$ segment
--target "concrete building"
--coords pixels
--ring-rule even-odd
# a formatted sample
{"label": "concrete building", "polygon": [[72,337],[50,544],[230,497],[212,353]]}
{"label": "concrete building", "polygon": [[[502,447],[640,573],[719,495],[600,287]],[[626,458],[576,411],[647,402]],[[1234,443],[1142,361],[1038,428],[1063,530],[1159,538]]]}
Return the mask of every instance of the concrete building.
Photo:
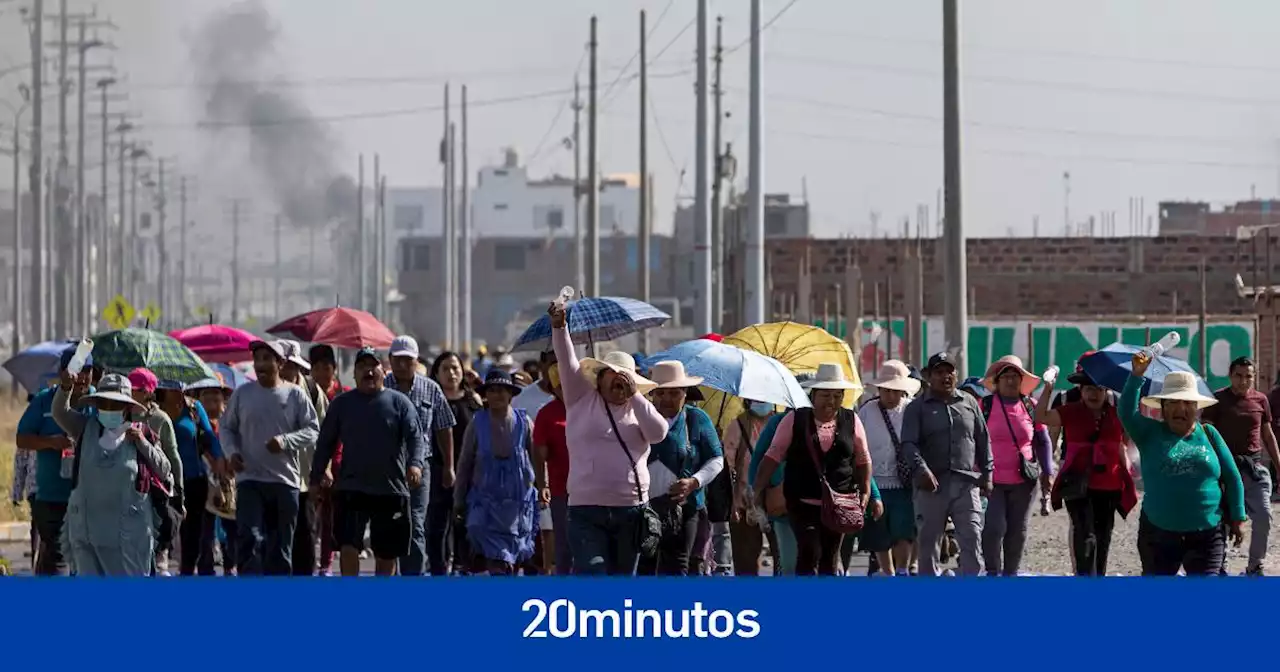
{"label": "concrete building", "polygon": [[1217,209],[1207,202],[1161,202],[1159,206],[1159,235],[1164,236],[1180,235],[1235,236],[1240,227],[1266,225],[1280,223],[1280,200],[1250,200],[1240,202]]}

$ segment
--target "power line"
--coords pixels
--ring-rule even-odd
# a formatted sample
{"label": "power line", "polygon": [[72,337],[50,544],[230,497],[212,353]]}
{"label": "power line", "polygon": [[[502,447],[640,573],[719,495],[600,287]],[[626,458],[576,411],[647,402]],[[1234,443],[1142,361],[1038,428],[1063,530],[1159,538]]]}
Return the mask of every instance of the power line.
{"label": "power line", "polygon": [[[797,0],[792,0],[780,10],[771,18],[762,25],[759,32],[763,33],[767,31],[789,10],[799,1]],[[749,44],[753,35],[749,35],[746,39],[733,47],[725,50],[724,55],[729,55],[741,49]]]}
{"label": "power line", "polygon": [[[637,49],[619,72],[617,76],[610,84],[606,86],[604,93],[601,97],[604,101],[601,107],[607,107],[609,100],[609,96],[622,77],[634,62],[638,59],[640,51]],[[646,36],[646,40],[652,38],[670,9],[674,3],[674,0],[668,0],[652,27],[648,32]],[[648,65],[653,65],[651,60]]]}
{"label": "power line", "polygon": [[654,100],[654,96],[648,95],[648,102],[655,129],[661,145],[667,158],[676,174],[679,181],[677,185],[676,192],[677,196],[682,192],[684,185],[685,169],[679,167],[675,159],[662,127],[661,120]]}
{"label": "power line", "polygon": [[[572,95],[563,99],[561,106],[554,115],[550,124],[536,145],[534,150],[526,161],[526,165],[531,165],[536,160],[543,150],[565,112],[571,104],[573,99]],[[577,81],[577,78],[581,71],[582,66],[589,53],[588,47],[584,45],[583,51],[577,64],[574,69],[574,80]]]}

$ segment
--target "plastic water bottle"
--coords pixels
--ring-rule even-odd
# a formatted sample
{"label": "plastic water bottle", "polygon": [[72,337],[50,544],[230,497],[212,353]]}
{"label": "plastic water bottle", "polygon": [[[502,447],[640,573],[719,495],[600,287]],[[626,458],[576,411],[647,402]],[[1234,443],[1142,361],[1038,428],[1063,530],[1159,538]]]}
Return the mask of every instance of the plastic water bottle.
{"label": "plastic water bottle", "polygon": [[1153,359],[1159,357],[1178,345],[1180,341],[1179,333],[1171,331],[1155,343],[1143,349],[1144,354]]}
{"label": "plastic water bottle", "polygon": [[67,369],[68,373],[73,377],[79,375],[87,362],[93,348],[93,344],[92,340],[86,338],[78,344],[72,357],[68,364]]}
{"label": "plastic water bottle", "polygon": [[562,310],[566,305],[574,297],[574,287],[566,285],[560,291],[555,302]]}
{"label": "plastic water bottle", "polygon": [[1041,377],[1044,383],[1051,384],[1057,379],[1060,369],[1057,365],[1052,365],[1045,371]]}

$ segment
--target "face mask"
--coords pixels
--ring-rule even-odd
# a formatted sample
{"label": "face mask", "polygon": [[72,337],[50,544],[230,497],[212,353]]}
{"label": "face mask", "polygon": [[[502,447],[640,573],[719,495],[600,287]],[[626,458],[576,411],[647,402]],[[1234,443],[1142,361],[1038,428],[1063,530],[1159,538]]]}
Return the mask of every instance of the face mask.
{"label": "face mask", "polygon": [[558,368],[558,364],[553,364],[548,367],[547,374],[547,378],[549,383],[552,388],[560,388],[560,376]]}
{"label": "face mask", "polygon": [[754,415],[762,417],[768,415],[774,411],[774,405],[766,402],[752,402],[750,405],[750,412]]}
{"label": "face mask", "polygon": [[101,425],[108,430],[113,430],[117,429],[125,423],[124,411],[106,411],[98,410],[98,418]]}

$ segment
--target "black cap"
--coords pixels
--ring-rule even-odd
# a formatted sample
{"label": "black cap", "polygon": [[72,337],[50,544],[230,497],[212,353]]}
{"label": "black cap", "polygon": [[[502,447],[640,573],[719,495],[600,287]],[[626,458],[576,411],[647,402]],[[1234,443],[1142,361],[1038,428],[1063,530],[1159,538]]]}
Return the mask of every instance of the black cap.
{"label": "black cap", "polygon": [[1078,386],[1095,386],[1097,385],[1093,379],[1087,374],[1082,371],[1078,371],[1066,377],[1068,383]]}
{"label": "black cap", "polygon": [[955,365],[948,353],[944,351],[945,352],[939,352],[931,356],[927,363],[927,369],[931,370],[939,366],[949,366],[954,369]]}
{"label": "black cap", "polygon": [[381,362],[380,358],[379,358],[375,349],[371,347],[365,347],[360,349],[356,354],[354,362],[359,363],[362,359],[369,358],[373,358],[377,362]]}
{"label": "black cap", "polygon": [[493,386],[502,387],[508,389],[512,395],[519,394],[524,388],[516,383],[512,375],[494,366],[487,372],[484,383],[477,388],[477,392],[483,395],[487,389]]}
{"label": "black cap", "polygon": [[318,344],[313,346],[309,349],[308,358],[313,364],[320,362],[325,362],[336,365],[337,361],[335,351],[333,347],[325,344]]}

